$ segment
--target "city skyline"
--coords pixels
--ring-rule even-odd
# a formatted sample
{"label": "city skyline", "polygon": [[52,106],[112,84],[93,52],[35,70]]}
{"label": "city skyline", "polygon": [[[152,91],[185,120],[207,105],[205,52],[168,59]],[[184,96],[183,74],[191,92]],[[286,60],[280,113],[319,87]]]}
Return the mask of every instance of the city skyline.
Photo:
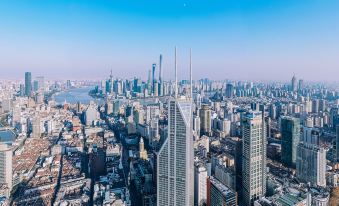
{"label": "city skyline", "polygon": [[195,80],[206,77],[213,79],[268,80],[289,81],[293,74],[307,81],[336,81],[335,77],[338,73],[339,61],[336,57],[339,46],[337,38],[339,31],[335,25],[339,18],[337,11],[339,3],[334,1],[328,1],[326,5],[316,1],[285,2],[266,1],[254,2],[244,1],[217,1],[213,2],[197,1],[175,1],[158,3],[154,1],[142,3],[136,1],[120,2],[101,1],[95,4],[87,1],[68,1],[48,2],[34,1],[16,2],[1,2],[0,15],[0,43],[3,47],[0,51],[0,71],[6,71],[2,78],[23,78],[17,75],[28,71],[37,76],[42,75],[49,79],[82,79],[91,78],[98,79],[108,76],[112,68],[114,77],[127,78],[131,74],[146,79],[148,71],[154,62],[158,63],[159,55],[163,56],[162,68],[164,80],[172,79],[171,70],[174,66],[172,50],[176,44],[179,49],[178,60],[180,64],[179,76],[188,76],[185,72],[189,66],[187,60],[187,52],[191,47],[195,56]]}
{"label": "city skyline", "polygon": [[108,0],[0,1],[0,206],[24,206],[33,205],[56,206],[71,205],[94,206],[268,206],[339,206],[339,78],[339,23],[339,1],[293,0],[280,1],[270,0],[177,0],[167,1]]}

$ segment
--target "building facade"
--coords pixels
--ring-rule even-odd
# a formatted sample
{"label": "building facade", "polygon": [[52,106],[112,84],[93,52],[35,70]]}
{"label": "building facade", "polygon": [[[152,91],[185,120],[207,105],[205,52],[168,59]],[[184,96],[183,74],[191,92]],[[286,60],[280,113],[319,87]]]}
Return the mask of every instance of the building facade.
{"label": "building facade", "polygon": [[13,155],[11,148],[6,144],[2,143],[0,143],[0,184],[6,184],[6,185],[9,190],[10,191],[12,187],[13,177],[12,159]]}
{"label": "building facade", "polygon": [[300,120],[297,118],[289,117],[285,116],[281,118],[281,128],[282,142],[281,147],[282,145],[281,156],[281,160],[284,165],[288,167],[292,167],[295,168],[296,164],[297,147],[299,143],[300,139]]}
{"label": "building facade", "polygon": [[192,125],[192,104],[190,99],[182,97],[184,98],[178,98],[170,99],[168,105],[169,116],[168,125],[168,136],[161,147],[157,156],[157,205],[161,205],[165,206],[170,205],[185,205],[189,206],[194,204],[194,165],[193,148]]}
{"label": "building facade", "polygon": [[254,201],[260,198],[265,196],[266,192],[266,146],[267,142],[265,132],[265,124],[261,112],[252,112],[244,115],[242,122],[243,148],[243,162],[242,166],[243,178],[243,192],[242,190],[243,200],[245,205],[253,205]]}

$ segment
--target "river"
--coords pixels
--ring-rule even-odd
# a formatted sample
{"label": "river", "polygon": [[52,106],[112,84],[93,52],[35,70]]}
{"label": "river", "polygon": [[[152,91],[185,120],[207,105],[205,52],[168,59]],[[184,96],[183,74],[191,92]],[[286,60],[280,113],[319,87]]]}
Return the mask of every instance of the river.
{"label": "river", "polygon": [[66,100],[66,102],[71,104],[75,104],[78,102],[80,102],[82,104],[88,104],[91,102],[89,101],[99,102],[103,101],[100,99],[96,99],[92,97],[89,95],[89,91],[93,89],[93,87],[80,87],[82,88],[77,88],[71,89],[67,91],[60,92],[54,95],[53,97],[57,104],[63,104]]}

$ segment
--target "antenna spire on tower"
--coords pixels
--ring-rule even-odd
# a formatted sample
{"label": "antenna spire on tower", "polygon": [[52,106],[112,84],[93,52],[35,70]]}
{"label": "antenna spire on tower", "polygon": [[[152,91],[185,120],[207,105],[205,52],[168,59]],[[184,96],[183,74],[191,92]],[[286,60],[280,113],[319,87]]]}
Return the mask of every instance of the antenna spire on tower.
{"label": "antenna spire on tower", "polygon": [[177,79],[177,49],[175,45],[175,98],[177,98],[178,89],[178,85],[176,84],[178,84]]}
{"label": "antenna spire on tower", "polygon": [[192,100],[193,96],[193,87],[192,72],[192,50],[190,47],[190,97]]}

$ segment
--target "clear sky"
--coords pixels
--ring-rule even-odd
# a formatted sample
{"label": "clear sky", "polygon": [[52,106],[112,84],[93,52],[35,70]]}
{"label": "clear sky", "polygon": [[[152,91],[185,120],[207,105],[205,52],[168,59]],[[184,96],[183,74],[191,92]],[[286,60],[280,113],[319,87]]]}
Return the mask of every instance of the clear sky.
{"label": "clear sky", "polygon": [[339,80],[339,0],[189,0],[185,1],[171,0],[134,0],[87,1],[41,0],[0,0],[0,78],[23,78],[25,71],[31,71],[33,76],[43,75],[49,78],[102,78],[109,75],[111,68],[116,77],[132,77],[137,76],[145,78],[153,62],[158,62],[159,54],[163,54],[164,70],[165,79],[173,79],[174,46],[178,47],[178,64],[181,77],[186,77],[188,73],[189,47],[193,50],[194,79],[205,77],[216,79],[289,80],[295,72],[297,77],[307,80],[335,81]]}

